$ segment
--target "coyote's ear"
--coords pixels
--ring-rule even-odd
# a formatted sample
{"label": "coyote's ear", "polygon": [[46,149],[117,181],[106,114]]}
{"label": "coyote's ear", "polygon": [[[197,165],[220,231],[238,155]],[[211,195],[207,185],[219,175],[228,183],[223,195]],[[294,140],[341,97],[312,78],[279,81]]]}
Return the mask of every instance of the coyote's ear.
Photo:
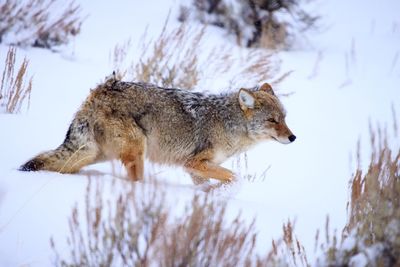
{"label": "coyote's ear", "polygon": [[248,109],[253,109],[255,105],[255,98],[251,92],[245,89],[240,89],[239,94],[239,103],[242,110],[245,111]]}
{"label": "coyote's ear", "polygon": [[275,94],[270,84],[269,83],[265,83],[260,86],[259,90],[264,91],[272,95],[276,95]]}

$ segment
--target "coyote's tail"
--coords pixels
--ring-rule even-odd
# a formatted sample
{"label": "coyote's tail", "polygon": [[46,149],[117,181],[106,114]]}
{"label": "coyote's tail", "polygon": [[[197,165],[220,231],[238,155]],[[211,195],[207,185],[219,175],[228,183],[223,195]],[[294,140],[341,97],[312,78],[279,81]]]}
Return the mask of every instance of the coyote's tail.
{"label": "coyote's tail", "polygon": [[20,171],[35,171],[44,170],[60,172],[73,172],[71,171],[67,171],[66,167],[69,159],[73,157],[74,151],[70,149],[63,144],[56,149],[45,152],[40,154],[28,161],[20,167]]}
{"label": "coyote's tail", "polygon": [[45,170],[66,173],[73,173],[79,171],[84,166],[93,163],[97,156],[97,147],[93,140],[89,134],[88,123],[77,120],[74,120],[71,124],[65,138],[64,142],[57,148],[40,154],[28,161],[18,169],[22,171],[34,171]]}

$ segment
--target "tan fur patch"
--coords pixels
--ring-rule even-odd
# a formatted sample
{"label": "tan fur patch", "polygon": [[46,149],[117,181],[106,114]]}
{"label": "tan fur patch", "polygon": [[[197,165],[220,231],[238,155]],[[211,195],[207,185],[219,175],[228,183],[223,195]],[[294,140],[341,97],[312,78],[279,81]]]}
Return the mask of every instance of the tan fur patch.
{"label": "tan fur patch", "polygon": [[217,165],[210,162],[214,157],[214,150],[207,150],[197,155],[195,158],[188,160],[184,166],[187,171],[192,174],[199,176],[203,178],[213,178],[219,180],[223,182],[228,182],[232,181],[234,175],[231,171],[227,169]]}

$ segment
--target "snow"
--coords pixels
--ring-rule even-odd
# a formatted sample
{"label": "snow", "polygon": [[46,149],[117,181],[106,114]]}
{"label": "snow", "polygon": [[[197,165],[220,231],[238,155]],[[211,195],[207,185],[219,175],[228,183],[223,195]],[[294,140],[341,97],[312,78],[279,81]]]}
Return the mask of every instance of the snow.
{"label": "snow", "polygon": [[368,259],[366,255],[362,254],[358,254],[352,257],[351,258],[349,262],[349,266],[356,267],[360,267],[367,266],[368,262]]}
{"label": "snow", "polygon": [[[353,157],[357,141],[361,136],[362,144],[368,144],[369,121],[385,124],[391,129],[392,105],[400,112],[399,82],[400,78],[400,20],[397,13],[400,8],[400,2],[393,0],[383,3],[376,0],[332,1],[315,1],[314,8],[321,16],[322,26],[320,32],[308,34],[294,50],[281,52],[277,55],[282,61],[282,72],[295,71],[275,89],[280,93],[295,93],[281,99],[288,113],[287,124],[298,138],[293,144],[287,145],[271,142],[257,146],[247,153],[247,169],[243,163],[238,167],[233,158],[222,165],[233,169],[242,176],[265,173],[265,180],[257,179],[253,182],[242,179],[225,197],[229,199],[229,213],[233,216],[240,211],[249,221],[256,215],[260,253],[270,248],[271,239],[281,237],[282,223],[289,219],[296,219],[295,233],[308,251],[309,261],[313,253],[315,231],[323,225],[329,213],[331,228],[342,229],[346,221],[346,204],[348,197],[348,183],[355,164]],[[54,148],[61,143],[74,113],[93,87],[112,71],[110,54],[115,45],[130,39],[134,50],[146,27],[148,36],[157,36],[170,10],[170,26],[177,25],[175,20],[179,1],[133,1],[123,0],[116,4],[109,1],[81,1],[83,13],[88,12],[82,31],[73,42],[56,53],[34,48],[18,49],[18,61],[25,56],[30,60],[29,71],[35,77],[29,111],[16,115],[0,114],[0,266],[52,266],[49,238],[54,235],[58,248],[63,247],[68,230],[68,218],[75,202],[82,206],[87,179],[84,174],[70,175],[44,172],[26,173],[16,171],[20,164],[41,151]],[[158,173],[159,179],[186,186],[184,187],[167,186],[179,197],[181,206],[193,193],[189,176],[182,169],[146,164],[153,173]],[[219,30],[210,30],[210,42],[218,45],[228,40]],[[111,173],[110,163],[91,165],[84,170]],[[0,47],[0,69],[2,71],[7,48],[3,43]],[[368,150],[362,147],[363,158],[367,164]],[[215,83],[216,88],[206,88],[212,91],[217,91],[220,84]],[[108,174],[98,179],[113,180]]]}
{"label": "snow", "polygon": [[359,267],[366,266],[367,266],[369,262],[376,262],[376,258],[381,257],[382,257],[382,253],[384,250],[384,245],[381,243],[376,243],[366,248],[362,248],[361,252],[353,256],[349,259],[349,266]]}

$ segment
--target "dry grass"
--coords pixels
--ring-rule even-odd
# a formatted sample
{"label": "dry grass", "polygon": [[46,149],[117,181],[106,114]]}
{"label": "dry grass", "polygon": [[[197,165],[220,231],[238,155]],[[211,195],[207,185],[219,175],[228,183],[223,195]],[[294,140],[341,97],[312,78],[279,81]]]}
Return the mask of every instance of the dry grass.
{"label": "dry grass", "polygon": [[323,53],[322,51],[318,51],[316,59],[312,72],[308,77],[308,79],[313,79],[318,76],[318,74],[320,71],[320,67],[323,57]]}
{"label": "dry grass", "polygon": [[134,60],[128,58],[131,46],[130,40],[122,44],[117,44],[112,52],[111,59],[117,78],[132,80],[155,84],[166,87],[192,88],[198,83],[200,72],[198,61],[198,56],[200,47],[199,42],[203,39],[204,29],[196,30],[185,24],[171,31],[167,30],[169,18],[167,18],[161,31],[160,35],[153,40],[148,40],[145,32],[141,38],[139,58]]}
{"label": "dry grass", "polygon": [[198,87],[202,89],[208,89],[205,81],[213,80],[224,77],[227,87],[252,86],[272,79],[278,71],[280,62],[276,60],[273,54],[259,49],[251,49],[247,51],[242,51],[245,55],[239,56],[232,52],[234,47],[208,47],[206,35],[206,27],[191,27],[184,23],[177,28],[168,31],[168,18],[159,36],[152,40],[148,40],[145,33],[141,41],[139,59],[133,59],[129,57],[131,45],[130,41],[116,45],[111,55],[111,62],[117,74],[117,78],[151,83],[166,87],[170,87],[190,89]]}
{"label": "dry grass", "polygon": [[269,266],[259,258],[259,265],[256,265],[257,257],[254,250],[256,245],[256,235],[254,227],[254,222],[248,223],[239,215],[232,219],[227,219],[226,210],[226,202],[214,200],[211,195],[195,195],[178,217],[173,208],[177,205],[172,205],[163,188],[155,183],[141,184],[130,183],[124,186],[115,202],[105,200],[103,187],[89,179],[83,223],[79,208],[74,208],[69,222],[70,232],[67,242],[70,250],[68,256],[59,253],[53,240],[51,240],[51,245],[55,253],[55,266],[61,266]]}
{"label": "dry grass", "polygon": [[46,48],[51,48],[55,46],[68,43],[72,37],[79,34],[83,20],[80,14],[81,11],[80,6],[73,1],[67,3],[57,0],[29,0],[25,1],[5,0],[0,5],[0,13],[2,14],[0,18],[0,42],[6,42],[10,44],[22,46],[32,46]]}
{"label": "dry grass", "polygon": [[304,1],[283,0],[279,1],[271,0],[237,0],[233,1],[219,0],[192,0],[192,7],[185,6],[181,7],[181,11],[178,18],[181,21],[186,21],[192,17],[206,24],[209,24],[226,29],[230,33],[235,35],[237,43],[250,47],[260,47],[274,49],[280,49],[290,47],[294,41],[296,35],[310,29],[315,28],[316,22],[319,16],[313,16],[303,9]]}
{"label": "dry grass", "polygon": [[199,47],[199,42],[203,39],[204,33],[204,28],[197,31],[184,24],[180,27],[169,32],[166,29],[168,20],[167,20],[161,33],[157,38],[155,42],[147,42],[144,47],[140,56],[139,63],[131,66],[133,77],[137,80],[152,83],[159,84],[166,87],[191,88],[198,83],[200,71],[198,61]]}
{"label": "dry grass", "polygon": [[[349,220],[345,229],[345,234],[347,239],[356,238],[353,248],[344,250],[344,258],[348,258],[358,254],[362,254],[369,258],[370,263],[379,266],[396,266],[400,265],[400,150],[391,148],[385,133],[378,129],[371,132],[371,144],[372,148],[371,161],[368,170],[364,175],[361,170],[357,170],[351,181],[351,198],[349,202],[350,211]],[[375,255],[369,255],[369,250],[374,250]]]}
{"label": "dry grass", "polygon": [[262,25],[261,33],[260,33],[259,37],[255,37],[251,42],[249,42],[248,46],[253,46],[258,43],[258,46],[266,48],[275,49],[282,49],[288,47],[290,42],[289,37],[290,35],[287,23],[278,23],[272,20],[269,20]]}
{"label": "dry grass", "polygon": [[[379,127],[375,128],[371,127],[370,141],[371,147],[371,154],[369,166],[364,174],[362,170],[360,147],[360,141],[357,146],[357,157],[358,163],[356,171],[350,181],[350,198],[347,205],[349,217],[339,239],[335,230],[331,231],[329,217],[327,215],[323,237],[320,230],[316,231],[314,251],[318,257],[312,266],[400,266],[400,152],[398,140],[398,124],[395,110],[393,107],[393,135],[395,139],[389,139],[387,129],[383,130]],[[291,221],[283,225],[283,237],[277,241],[273,241],[273,250],[267,255],[268,263],[274,262],[276,266],[310,266],[305,249],[295,236]]]}
{"label": "dry grass", "polygon": [[272,249],[265,257],[258,260],[263,264],[260,266],[310,266],[307,257],[306,252],[304,247],[294,233],[294,223],[288,220],[288,222],[283,224],[282,229],[282,237],[276,241],[272,239]]}
{"label": "dry grass", "polygon": [[148,183],[130,183],[114,181],[110,191],[114,196],[106,198],[108,190],[98,180],[89,177],[89,182],[87,188],[85,206],[83,212],[76,207],[73,209],[69,222],[70,233],[67,239],[68,250],[60,251],[52,238],[50,242],[55,256],[53,262],[55,266],[228,266],[268,267],[297,266],[310,266],[307,259],[304,248],[293,232],[293,223],[289,221],[283,225],[283,236],[276,241],[272,240],[271,248],[263,255],[257,254],[257,233],[255,227],[255,220],[250,221],[244,220],[240,213],[233,217],[227,214],[227,202],[216,197],[212,194],[195,194],[183,207],[177,207],[172,195],[160,184],[153,180]]}
{"label": "dry grass", "polygon": [[32,76],[27,83],[26,81],[27,71],[29,61],[25,57],[19,68],[16,67],[16,48],[10,47],[7,53],[5,61],[5,66],[2,75],[0,87],[0,109],[8,113],[15,113],[19,112],[21,108],[25,101],[27,101],[28,107],[32,88]]}
{"label": "dry grass", "polygon": [[[365,173],[361,170],[360,141],[357,154],[358,167],[350,181],[350,199],[347,205],[349,216],[348,221],[342,233],[341,241],[337,242],[335,233],[333,240],[328,238],[321,249],[324,253],[320,266],[352,266],[357,263],[363,262],[368,266],[400,266],[400,151],[398,147],[397,124],[395,113],[393,108],[394,123],[393,124],[394,140],[389,140],[387,131],[371,127],[371,154],[369,166]],[[328,236],[330,231],[327,226],[326,232]]]}

